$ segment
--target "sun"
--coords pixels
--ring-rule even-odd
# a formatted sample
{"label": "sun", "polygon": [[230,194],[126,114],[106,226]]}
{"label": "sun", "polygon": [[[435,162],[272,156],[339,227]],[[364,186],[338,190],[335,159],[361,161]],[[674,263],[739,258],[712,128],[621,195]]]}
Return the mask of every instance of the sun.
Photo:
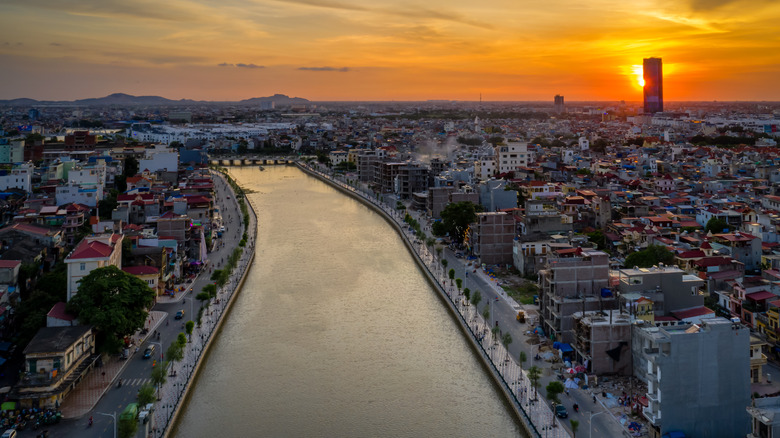
{"label": "sun", "polygon": [[635,77],[639,86],[644,88],[645,82],[643,76],[643,66],[641,65],[632,65],[631,67],[631,71],[632,73]]}

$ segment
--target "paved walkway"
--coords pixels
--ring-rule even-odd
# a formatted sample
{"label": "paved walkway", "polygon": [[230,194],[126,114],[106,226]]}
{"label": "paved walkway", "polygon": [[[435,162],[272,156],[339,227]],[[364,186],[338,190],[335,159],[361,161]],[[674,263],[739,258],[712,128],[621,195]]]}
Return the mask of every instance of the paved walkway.
{"label": "paved walkway", "polygon": [[[131,348],[131,356],[127,359],[121,359],[116,355],[109,356],[107,360],[104,358],[103,366],[92,370],[84,378],[65,398],[60,408],[64,418],[79,418],[91,411],[106,391],[113,386],[114,381],[134,355],[139,354]],[[143,336],[140,331],[133,336],[136,345],[141,345],[155,330],[161,324],[168,314],[165,312],[151,311],[144,326],[149,328],[148,333]]]}

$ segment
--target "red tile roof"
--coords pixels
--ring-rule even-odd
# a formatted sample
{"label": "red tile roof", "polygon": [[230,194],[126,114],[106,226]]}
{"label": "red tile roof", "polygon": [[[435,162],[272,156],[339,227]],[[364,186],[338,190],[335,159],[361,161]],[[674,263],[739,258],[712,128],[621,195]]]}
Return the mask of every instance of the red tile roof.
{"label": "red tile roof", "polygon": [[0,268],[12,269],[21,264],[21,261],[17,260],[0,260]]}
{"label": "red tile roof", "polygon": [[53,306],[47,314],[47,317],[52,317],[60,320],[69,321],[73,321],[76,317],[66,312],[66,302],[58,302]]}
{"label": "red tile roof", "polygon": [[110,256],[113,250],[112,247],[101,242],[96,241],[88,242],[86,240],[82,240],[81,242],[67,258],[69,260],[83,259],[100,258],[106,258]]}
{"label": "red tile roof", "polygon": [[156,274],[159,272],[158,268],[151,266],[131,266],[127,267],[122,268],[123,271],[133,275],[143,275]]}
{"label": "red tile roof", "polygon": [[684,310],[670,312],[674,316],[680,320],[712,314],[716,313],[712,310],[703,306]]}
{"label": "red tile roof", "polygon": [[746,295],[746,299],[747,298],[754,301],[760,301],[778,297],[776,295],[770,292],[766,291],[757,291],[759,292],[754,292]]}

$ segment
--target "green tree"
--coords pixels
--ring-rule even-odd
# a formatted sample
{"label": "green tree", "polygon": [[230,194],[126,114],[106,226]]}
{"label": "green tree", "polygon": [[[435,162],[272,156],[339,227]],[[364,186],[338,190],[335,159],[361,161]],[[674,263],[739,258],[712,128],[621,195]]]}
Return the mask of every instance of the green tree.
{"label": "green tree", "polygon": [[482,315],[487,324],[488,323],[490,319],[490,306],[487,306],[487,304],[483,310]]}
{"label": "green tree", "polygon": [[463,281],[461,278],[457,278],[455,281],[456,282],[456,286],[458,290],[459,294],[460,292],[462,287]]}
{"label": "green tree", "polygon": [[498,326],[493,326],[491,329],[491,331],[495,345],[496,344],[498,343],[498,340],[500,329]]}
{"label": "green tree", "polygon": [[712,217],[707,223],[703,232],[707,233],[712,232],[713,234],[717,234],[724,233],[724,230],[729,230],[729,224],[724,220],[717,217]]}
{"label": "green tree", "polygon": [[466,201],[448,204],[440,214],[444,228],[449,235],[455,242],[459,243],[463,242],[466,230],[470,224],[476,221],[476,213],[478,210],[474,203]]}
{"label": "green tree", "polygon": [[187,343],[188,342],[187,337],[185,333],[179,333],[177,336],[176,340],[177,342],[182,348],[182,350]]}
{"label": "green tree", "polygon": [[138,420],[135,418],[118,418],[118,434],[120,438],[131,438],[135,436],[137,432],[138,428]]}
{"label": "green tree", "polygon": [[160,388],[167,380],[168,361],[160,361],[163,363],[157,363],[152,369],[150,377],[153,385],[157,388],[158,398],[159,400],[159,392]]}
{"label": "green tree", "polygon": [[508,352],[508,349],[509,345],[513,342],[512,336],[509,332],[505,332],[507,333],[504,333],[501,339],[502,344]]}
{"label": "green tree", "polygon": [[665,247],[660,245],[649,245],[646,249],[631,253],[626,257],[624,265],[629,268],[636,266],[637,267],[643,268],[651,267],[660,263],[664,263],[670,265],[674,263],[674,254]]}
{"label": "green tree", "polygon": [[155,293],[144,281],[113,266],[95,269],[79,282],[78,292],[67,304],[67,311],[77,317],[82,324],[94,326],[97,333],[96,340],[98,351],[109,353],[117,353],[122,346],[122,339],[142,328],[148,315],[147,309],[154,303]]}
{"label": "green tree", "polygon": [[547,394],[548,399],[553,401],[556,403],[561,403],[557,396],[564,391],[564,387],[562,383],[556,380],[549,383],[546,388]]}
{"label": "green tree", "polygon": [[112,189],[102,200],[98,201],[98,214],[101,219],[111,220],[112,211],[117,208],[118,204],[117,198],[119,193],[117,190]]}
{"label": "green tree", "polygon": [[471,292],[469,288],[464,288],[463,291],[465,297],[468,303],[469,300],[470,302],[470,294]]}
{"label": "green tree", "polygon": [[523,351],[521,350],[518,357],[518,360],[520,364],[521,369],[523,368],[524,364],[527,360],[527,354]]}
{"label": "green tree", "polygon": [[586,234],[589,240],[597,245],[597,247],[600,251],[606,248],[606,241],[607,243],[606,237],[602,230],[597,230]]}
{"label": "green tree", "polygon": [[211,280],[215,282],[218,287],[222,287],[226,284],[229,279],[230,273],[228,269],[217,269],[212,273]]}
{"label": "green tree", "polygon": [[455,272],[454,268],[451,268],[448,273],[448,276],[452,284],[453,280],[454,282],[455,276]]}
{"label": "green tree", "polygon": [[132,156],[127,156],[124,161],[124,175],[131,177],[137,175],[139,171],[139,163],[136,158]]}
{"label": "green tree", "polygon": [[165,357],[169,362],[173,363],[181,361],[184,357],[184,353],[183,346],[179,344],[178,340],[174,340],[167,349],[165,353]]}
{"label": "green tree", "polygon": [[446,269],[448,265],[448,260],[443,258],[442,260],[441,258],[441,263],[444,269]]}
{"label": "green tree", "polygon": [[576,420],[571,419],[570,421],[572,432],[573,438],[576,438],[576,436],[579,426],[579,422]]}
{"label": "green tree", "polygon": [[192,320],[189,320],[185,325],[185,329],[187,334],[189,335],[191,341],[191,339],[192,335],[195,324]]}
{"label": "green tree", "polygon": [[195,296],[195,298],[201,302],[200,306],[202,307],[204,302],[208,301],[210,298],[209,294],[205,291],[202,291]]}
{"label": "green tree", "polygon": [[539,392],[537,391],[539,380],[541,376],[541,369],[535,365],[531,367],[527,371],[528,378],[531,384],[535,391],[535,394]]}
{"label": "green tree", "polygon": [[140,406],[144,406],[155,401],[156,399],[155,390],[154,386],[149,384],[145,384],[139,389],[138,394],[138,402]]}
{"label": "green tree", "polygon": [[477,308],[482,299],[482,295],[480,291],[479,290],[475,290],[473,295],[472,295],[470,300],[473,305]]}

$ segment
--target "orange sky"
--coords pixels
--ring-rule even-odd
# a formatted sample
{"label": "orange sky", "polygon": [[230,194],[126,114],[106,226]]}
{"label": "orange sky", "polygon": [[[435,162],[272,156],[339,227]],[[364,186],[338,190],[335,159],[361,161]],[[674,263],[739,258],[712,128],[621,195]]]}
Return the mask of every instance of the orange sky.
{"label": "orange sky", "polygon": [[75,99],[121,92],[137,95],[158,95],[173,99],[234,100],[280,93],[316,100],[415,100],[438,99],[478,100],[481,92],[484,100],[551,100],[554,94],[563,94],[567,100],[642,100],[633,67],[649,56],[664,58],[664,100],[780,100],[780,2],[769,0],[589,0],[528,1],[524,0],[430,0],[426,2],[334,0],[2,0],[0,6],[0,99],[23,97],[42,99]]}

